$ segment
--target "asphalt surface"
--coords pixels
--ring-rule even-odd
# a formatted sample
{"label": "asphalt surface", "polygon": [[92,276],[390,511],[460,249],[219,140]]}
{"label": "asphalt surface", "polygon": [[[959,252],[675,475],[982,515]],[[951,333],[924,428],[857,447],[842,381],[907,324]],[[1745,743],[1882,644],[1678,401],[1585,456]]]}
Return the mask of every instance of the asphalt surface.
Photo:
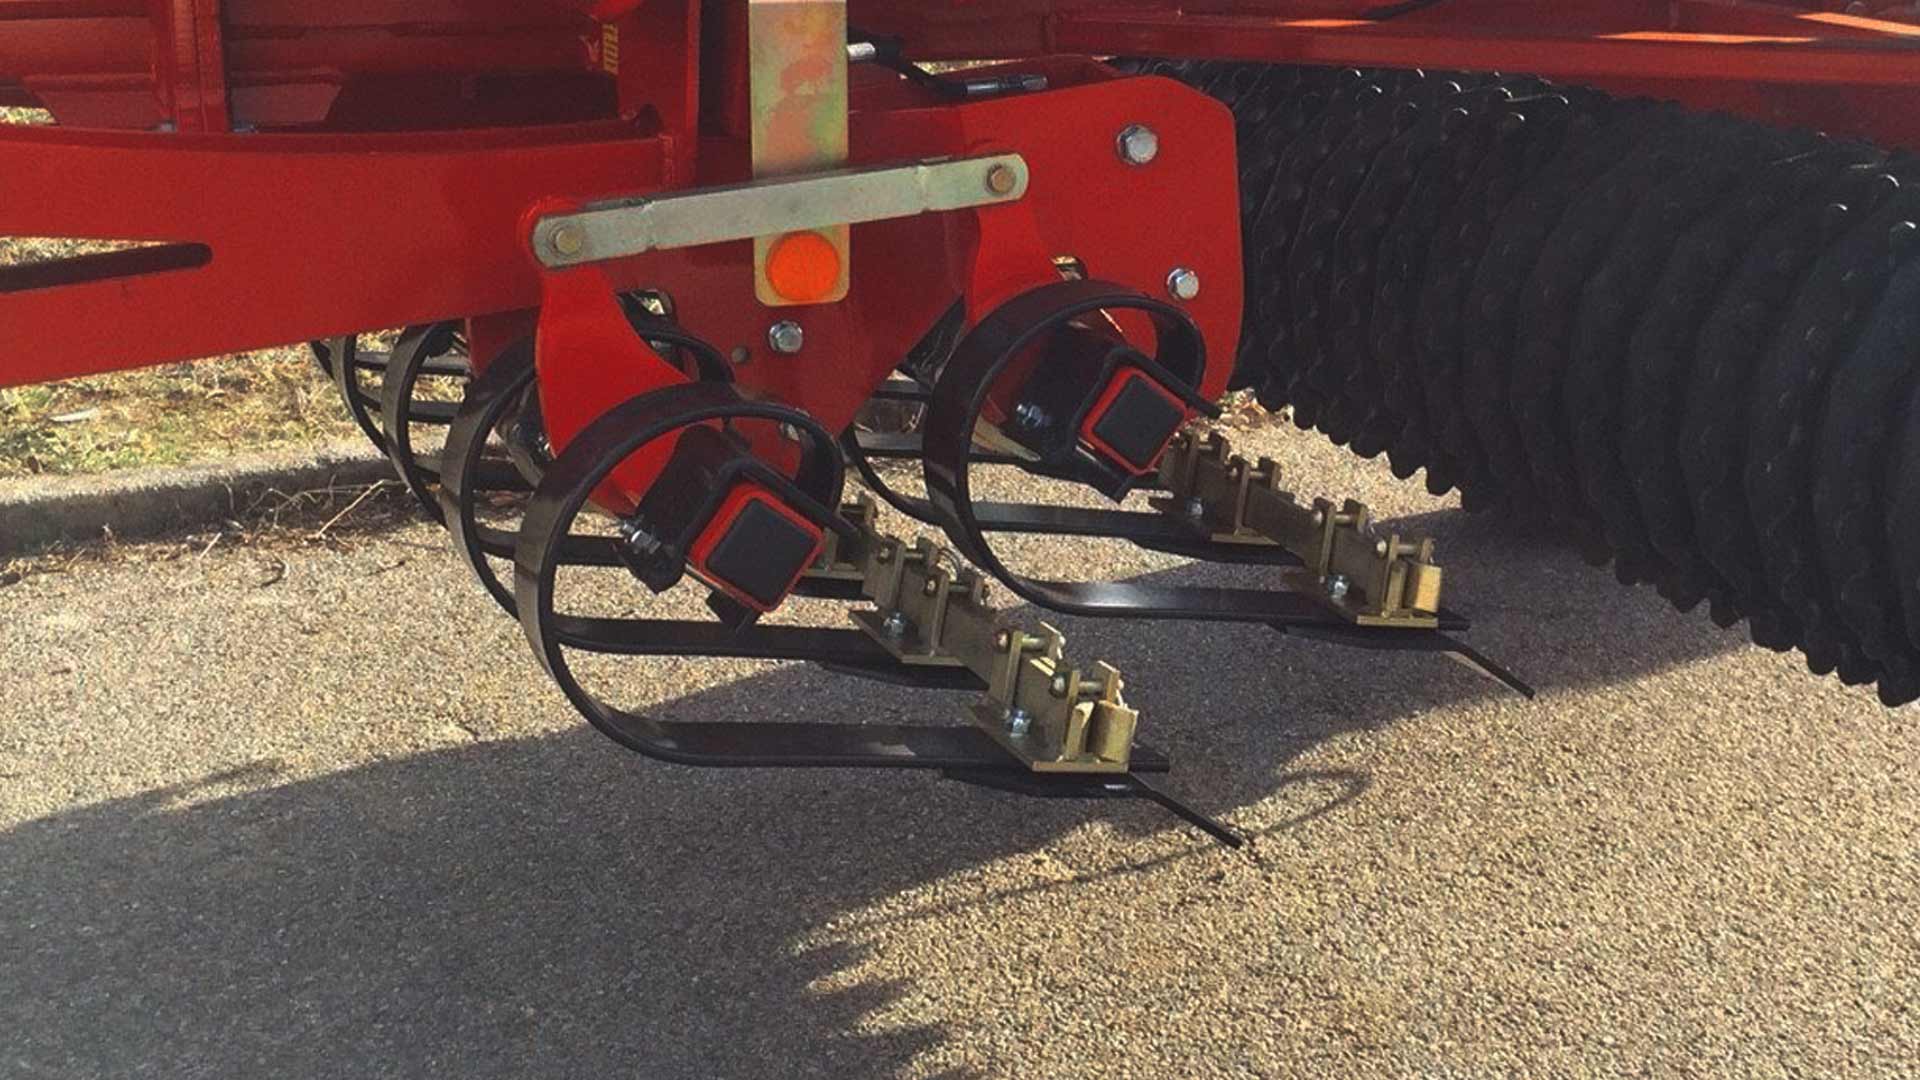
{"label": "asphalt surface", "polygon": [[[425,524],[300,551],[221,547],[169,563],[83,566],[0,590],[0,1076],[437,1076],[837,1077],[1270,1076],[1899,1076],[1920,1064],[1920,788],[1914,711],[1893,711],[1612,580],[1557,546],[1461,513],[1302,435],[1269,434],[1299,491],[1355,494],[1439,539],[1453,602],[1477,621],[1471,639],[1543,689],[1530,703],[1439,657],[1354,652],[1246,628],[1065,622],[1074,655],[1118,663],[1152,741],[1177,760],[1169,786],[1257,838],[1250,851],[1226,851],[1144,804],[1031,802],[913,775],[696,771],[640,760],[589,732],[545,680],[520,637]],[[805,668],[658,660],[614,665],[625,702],[671,717],[894,719],[961,715],[964,700],[855,682]],[[1214,571],[1061,543],[1032,545],[1043,564],[1209,581]]]}

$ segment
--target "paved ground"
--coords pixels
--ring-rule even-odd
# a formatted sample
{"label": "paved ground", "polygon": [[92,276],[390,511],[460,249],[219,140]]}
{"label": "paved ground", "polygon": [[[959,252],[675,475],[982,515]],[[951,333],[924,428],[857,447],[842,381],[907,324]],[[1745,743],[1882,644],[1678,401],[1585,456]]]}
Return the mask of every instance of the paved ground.
{"label": "paved ground", "polygon": [[[1074,1076],[1903,1075],[1919,1062],[1920,741],[1913,720],[1628,590],[1544,542],[1516,539],[1297,435],[1282,446],[1302,490],[1355,490],[1439,536],[1458,602],[1480,621],[1473,638],[1544,688],[1527,704],[1441,659],[1353,653],[1247,630],[1069,624],[1074,652],[1121,663],[1155,740],[1180,761],[1172,785],[1259,838],[1251,852],[1226,852],[1143,806],[1027,802],[911,776],[694,772],[633,759],[582,728],[540,676],[523,643],[424,526],[289,556],[235,549],[167,565],[90,567],[0,589],[0,1074],[11,1076]],[[626,668],[627,699],[675,716],[892,718],[959,706],[808,671],[659,661]],[[1190,579],[1200,572],[1139,559],[1117,569]],[[1039,549],[1060,565],[1090,562],[1083,544]]]}

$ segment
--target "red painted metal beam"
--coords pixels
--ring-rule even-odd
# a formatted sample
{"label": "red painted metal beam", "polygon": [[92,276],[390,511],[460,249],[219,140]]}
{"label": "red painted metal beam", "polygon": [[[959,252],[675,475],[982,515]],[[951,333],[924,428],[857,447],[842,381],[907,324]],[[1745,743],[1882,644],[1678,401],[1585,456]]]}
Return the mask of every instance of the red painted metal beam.
{"label": "red painted metal beam", "polygon": [[1159,55],[1308,64],[1522,71],[1625,93],[1644,93],[1769,121],[1920,148],[1920,26],[1830,10],[1842,5],[1773,3],[1750,0],[1452,0],[1395,14],[1385,0],[999,0],[913,6],[881,0],[853,0],[853,18],[862,27],[906,38],[910,54],[924,59],[1073,52],[1100,55]]}
{"label": "red painted metal beam", "polygon": [[652,186],[660,175],[661,147],[623,127],[424,137],[203,136],[70,131],[57,127],[0,127],[0,174],[7,178],[8,199],[0,201],[0,235],[53,236],[202,245],[210,254],[203,267],[111,276],[55,288],[35,288],[32,273],[0,274],[0,385],[14,385],[362,330],[534,306],[540,286],[523,241],[521,218],[538,199],[553,195],[588,197]]}
{"label": "red painted metal beam", "polygon": [[1382,21],[1301,19],[1244,14],[1173,13],[1116,7],[1061,13],[1051,23],[1051,46],[1066,52],[1099,51],[1389,67],[1436,67],[1472,70],[1520,70],[1572,80],[1657,78],[1920,88],[1920,39],[1890,35],[1869,38],[1820,34],[1817,23],[1791,24],[1804,32],[1793,34],[1698,32],[1607,21],[1598,27],[1575,20],[1533,25],[1410,17]]}
{"label": "red painted metal beam", "polygon": [[[543,207],[744,179],[747,157],[737,139],[703,142],[698,175],[670,176],[669,163],[687,156],[666,136],[614,122],[587,128],[386,136],[144,134],[0,126],[0,167],[10,198],[0,202],[0,234],[153,242],[162,246],[87,262],[0,270],[0,386],[44,381],[383,327],[536,307],[544,281],[527,244],[529,217]],[[604,267],[611,289],[665,288],[683,327],[726,351],[745,350],[742,381],[839,426],[963,293],[984,309],[1013,290],[1057,279],[1054,256],[1075,256],[1096,276],[1163,297],[1170,270],[1188,267],[1206,286],[1187,306],[1215,357],[1204,384],[1210,394],[1223,388],[1241,320],[1238,202],[1230,116],[1222,105],[1169,79],[1121,79],[1091,62],[1059,58],[1022,64],[1049,75],[1050,93],[950,105],[884,72],[861,71],[854,98],[852,149],[856,164],[1015,151],[1027,158],[1033,179],[1017,213],[930,215],[855,226],[853,288],[846,302],[780,310],[803,326],[809,363],[767,349],[768,310],[755,302],[750,242],[650,253]],[[1126,164],[1114,150],[1115,133],[1145,117],[1163,125],[1161,156],[1147,169]],[[618,378],[591,350],[555,363],[577,365],[580,393],[595,401],[618,391]],[[1023,243],[981,243],[987,225]]]}
{"label": "red painted metal beam", "polygon": [[580,120],[578,84],[597,74],[611,86],[589,50],[601,30],[573,0],[327,0],[0,0],[0,84],[9,100],[46,104],[67,124],[138,129],[167,125],[190,131],[281,127],[327,123],[335,98],[365,85],[387,99],[397,115],[431,126],[451,127],[500,121],[538,110],[474,107],[470,118],[456,110],[424,108],[421,99],[458,96],[462,80],[521,79],[515,89],[539,100],[544,90],[527,78],[550,77],[565,93],[547,93],[557,106],[547,114],[560,121]]}

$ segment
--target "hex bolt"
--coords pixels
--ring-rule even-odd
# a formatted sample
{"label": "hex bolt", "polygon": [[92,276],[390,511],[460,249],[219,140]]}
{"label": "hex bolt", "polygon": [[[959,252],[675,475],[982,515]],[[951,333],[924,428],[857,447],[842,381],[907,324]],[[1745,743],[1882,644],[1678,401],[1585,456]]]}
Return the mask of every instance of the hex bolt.
{"label": "hex bolt", "polygon": [[1117,137],[1116,144],[1119,155],[1128,165],[1141,166],[1149,164],[1157,157],[1159,150],[1157,133],[1147,126],[1135,124],[1124,128]]}
{"label": "hex bolt", "polygon": [[1185,511],[1188,516],[1195,519],[1202,519],[1205,515],[1205,504],[1200,498],[1194,497],[1187,500],[1185,504]]}
{"label": "hex bolt", "polygon": [[1332,574],[1326,580],[1325,587],[1330,598],[1335,601],[1343,601],[1350,591],[1350,582],[1347,576],[1342,574]]}
{"label": "hex bolt", "polygon": [[560,255],[570,257],[579,255],[584,250],[585,238],[583,232],[577,225],[563,224],[554,229],[550,235],[549,242],[553,250]]}
{"label": "hex bolt", "polygon": [[922,588],[923,595],[931,597],[937,595],[939,588],[939,583],[937,579],[928,579],[924,584]]}
{"label": "hex bolt", "polygon": [[986,187],[991,194],[1003,196],[1011,194],[1017,187],[1019,178],[1015,170],[1006,164],[995,164],[986,175]]}
{"label": "hex bolt", "polygon": [[1066,675],[1060,673],[1051,680],[1049,688],[1051,694],[1056,697],[1065,697],[1068,689],[1068,680]]}
{"label": "hex bolt", "polygon": [[1167,285],[1169,293],[1177,299],[1184,301],[1195,300],[1200,293],[1201,283],[1198,273],[1188,267],[1177,267],[1168,274]]}
{"label": "hex bolt", "polygon": [[1048,423],[1049,417],[1045,410],[1034,402],[1021,402],[1013,409],[1013,417],[1021,427],[1031,430],[1043,427]]}
{"label": "hex bolt", "polygon": [[661,543],[636,517],[621,520],[618,528],[620,545],[628,551],[643,555],[650,554],[661,547]]}
{"label": "hex bolt", "polygon": [[887,615],[881,625],[882,633],[891,638],[900,638],[905,636],[908,628],[908,620],[902,612],[894,611]]}
{"label": "hex bolt", "polygon": [[1006,727],[1009,734],[1017,737],[1024,736],[1030,731],[1032,720],[1031,715],[1024,709],[1017,706],[1007,708],[1006,717]]}
{"label": "hex bolt", "polygon": [[773,324],[768,331],[768,344],[775,352],[789,355],[797,353],[802,349],[804,342],[804,330],[797,322],[790,320],[783,320]]}

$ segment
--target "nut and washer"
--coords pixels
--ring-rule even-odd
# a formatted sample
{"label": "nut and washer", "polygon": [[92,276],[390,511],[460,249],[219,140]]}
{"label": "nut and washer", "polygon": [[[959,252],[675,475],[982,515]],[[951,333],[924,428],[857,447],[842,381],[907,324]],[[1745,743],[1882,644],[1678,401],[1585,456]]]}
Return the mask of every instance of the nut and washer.
{"label": "nut and washer", "polygon": [[1031,728],[1032,717],[1026,710],[1018,707],[1011,707],[1006,714],[1006,727],[1009,734],[1016,737],[1027,735]]}
{"label": "nut and washer", "polygon": [[1144,125],[1134,124],[1122,129],[1116,139],[1116,147],[1121,159],[1130,165],[1137,166],[1147,165],[1157,157],[1159,151],[1158,134]]}
{"label": "nut and washer", "polygon": [[1170,294],[1177,299],[1184,301],[1194,300],[1200,293],[1201,283],[1198,273],[1188,267],[1177,267],[1168,274],[1167,287]]}
{"label": "nut and washer", "polygon": [[768,331],[768,344],[775,352],[783,354],[796,354],[802,349],[804,342],[804,331],[798,323],[791,320],[783,320],[772,325]]}

